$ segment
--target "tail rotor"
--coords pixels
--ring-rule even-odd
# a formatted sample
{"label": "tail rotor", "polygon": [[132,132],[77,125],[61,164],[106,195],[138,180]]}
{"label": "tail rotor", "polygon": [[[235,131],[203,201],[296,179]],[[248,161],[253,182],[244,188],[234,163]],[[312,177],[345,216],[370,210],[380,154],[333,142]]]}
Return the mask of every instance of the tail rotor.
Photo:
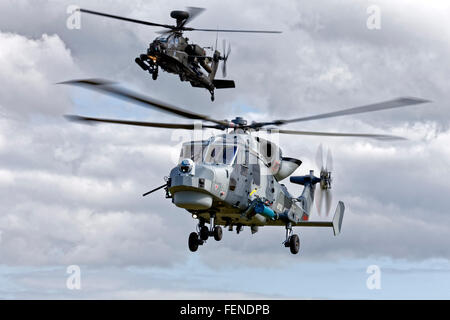
{"label": "tail rotor", "polygon": [[331,176],[331,172],[333,169],[333,163],[331,151],[328,149],[326,162],[324,165],[323,156],[323,149],[321,144],[316,153],[316,164],[320,169],[320,184],[318,188],[316,188],[316,195],[315,193],[316,204],[319,216],[322,215],[323,202],[325,202],[325,210],[326,216],[328,216],[331,208],[332,197],[331,186],[332,179]]}
{"label": "tail rotor", "polygon": [[225,38],[223,41],[223,56],[220,57],[220,60],[223,60],[222,69],[222,74],[225,79],[227,75],[227,73],[226,65],[230,52],[231,54],[231,46],[229,43],[227,49],[227,44]]}

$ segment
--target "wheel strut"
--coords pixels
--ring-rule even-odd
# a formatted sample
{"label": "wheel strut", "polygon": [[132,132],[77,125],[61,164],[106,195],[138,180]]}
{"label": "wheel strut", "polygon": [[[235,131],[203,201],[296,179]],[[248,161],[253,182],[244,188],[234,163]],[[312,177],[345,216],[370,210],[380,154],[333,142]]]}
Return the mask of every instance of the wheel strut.
{"label": "wheel strut", "polygon": [[289,241],[293,231],[292,226],[293,225],[289,222],[290,223],[286,224],[286,238],[284,242],[283,243],[285,247],[289,247],[290,246]]}

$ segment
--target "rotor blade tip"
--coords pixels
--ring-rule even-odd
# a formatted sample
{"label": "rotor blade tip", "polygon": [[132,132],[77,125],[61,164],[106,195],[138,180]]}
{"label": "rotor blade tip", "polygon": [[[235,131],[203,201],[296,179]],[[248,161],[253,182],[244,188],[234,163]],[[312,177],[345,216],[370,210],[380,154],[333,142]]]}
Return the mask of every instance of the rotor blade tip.
{"label": "rotor blade tip", "polygon": [[116,82],[115,82],[103,79],[91,78],[93,79],[82,79],[70,80],[57,83],[58,84],[80,85],[93,85],[97,86],[104,85],[112,85],[118,83]]}
{"label": "rotor blade tip", "polygon": [[94,122],[93,122],[86,118],[81,116],[75,115],[64,115],[64,118],[66,118],[66,120],[73,122],[85,124],[94,125]]}
{"label": "rotor blade tip", "polygon": [[401,100],[404,100],[411,104],[417,104],[428,103],[432,102],[431,100],[422,98],[412,97],[402,97]]}

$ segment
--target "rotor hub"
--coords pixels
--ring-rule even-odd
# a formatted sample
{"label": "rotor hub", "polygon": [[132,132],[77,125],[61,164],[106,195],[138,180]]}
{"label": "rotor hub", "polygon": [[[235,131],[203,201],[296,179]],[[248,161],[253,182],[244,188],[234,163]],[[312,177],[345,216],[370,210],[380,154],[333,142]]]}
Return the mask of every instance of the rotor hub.
{"label": "rotor hub", "polygon": [[231,122],[238,126],[243,126],[247,125],[247,121],[244,118],[240,117],[236,117],[235,119],[231,120]]}
{"label": "rotor hub", "polygon": [[182,22],[188,19],[190,15],[189,16],[189,12],[180,10],[175,10],[171,12],[170,16],[177,21],[177,26],[180,26]]}

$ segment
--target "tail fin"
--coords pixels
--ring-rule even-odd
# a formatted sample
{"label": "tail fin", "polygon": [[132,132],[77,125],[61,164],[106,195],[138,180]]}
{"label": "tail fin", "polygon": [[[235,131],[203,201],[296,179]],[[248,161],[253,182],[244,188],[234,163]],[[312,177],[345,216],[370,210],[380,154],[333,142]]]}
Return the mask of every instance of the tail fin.
{"label": "tail fin", "polygon": [[334,215],[332,223],[334,234],[336,236],[340,233],[344,215],[345,207],[344,203],[341,201],[340,200],[336,208],[335,215]]}
{"label": "tail fin", "polygon": [[334,235],[336,236],[340,234],[342,225],[345,208],[343,201],[339,201],[332,221],[300,221],[296,223],[295,222],[295,226],[310,227],[332,227],[333,229]]}
{"label": "tail fin", "polygon": [[219,64],[220,53],[216,50],[214,53],[212,62],[211,67],[211,71],[209,74],[209,80],[213,82],[216,75]]}

